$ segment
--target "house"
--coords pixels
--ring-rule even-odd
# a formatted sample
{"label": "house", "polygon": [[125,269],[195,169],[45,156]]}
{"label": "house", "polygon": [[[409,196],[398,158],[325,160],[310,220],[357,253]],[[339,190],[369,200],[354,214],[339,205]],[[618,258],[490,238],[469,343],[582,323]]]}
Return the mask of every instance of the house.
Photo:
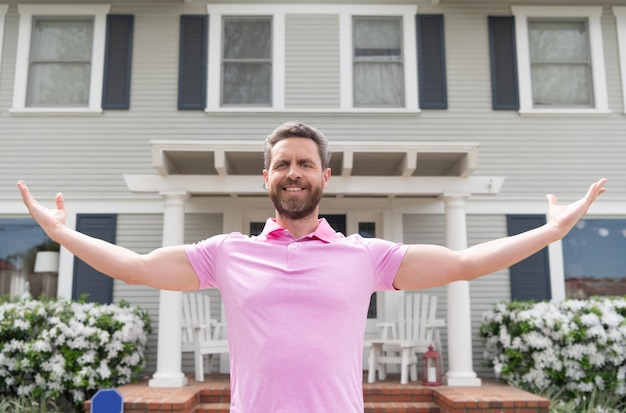
{"label": "house", "polygon": [[[52,205],[57,190],[66,196],[68,226],[143,253],[163,245],[195,242],[218,233],[236,231],[254,234],[273,211],[261,183],[263,138],[284,121],[299,120],[316,126],[330,138],[333,151],[333,176],[320,210],[338,229],[408,243],[436,243],[457,249],[541,225],[546,219],[545,193],[554,192],[563,203],[578,199],[588,184],[605,175],[610,178],[609,191],[589,213],[594,225],[615,228],[618,234],[603,252],[622,244],[626,225],[626,0],[608,0],[599,5],[595,1],[442,0],[342,2],[220,2],[201,0],[110,1],[79,0],[68,2],[0,0],[0,234],[5,220],[28,218],[14,183],[23,178],[40,201]],[[480,385],[480,377],[493,374],[483,366],[481,341],[476,334],[483,313],[498,301],[517,299],[565,299],[568,269],[597,265],[558,241],[523,263],[469,283],[463,281],[428,291],[439,296],[441,316],[449,320],[443,336],[449,383],[457,385]],[[87,292],[94,301],[128,301],[150,311],[155,323],[149,372],[154,386],[184,385],[182,372],[192,369],[192,359],[173,357],[180,345],[179,293],[126,285],[103,277],[62,249],[59,268],[58,296],[75,298]],[[366,337],[377,335],[376,322],[392,320],[398,292],[384,292],[372,298]],[[612,253],[602,259],[617,268],[616,279],[623,279],[624,255]],[[210,291],[216,317],[222,313],[218,292]]]}

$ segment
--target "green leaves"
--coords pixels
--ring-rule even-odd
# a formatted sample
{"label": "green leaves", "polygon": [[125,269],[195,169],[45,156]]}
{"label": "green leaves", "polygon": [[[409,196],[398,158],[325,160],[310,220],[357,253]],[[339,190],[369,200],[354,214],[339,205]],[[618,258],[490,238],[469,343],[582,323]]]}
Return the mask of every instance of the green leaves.
{"label": "green leaves", "polygon": [[535,393],[541,393],[550,388],[562,388],[566,398],[588,397],[595,388],[618,396],[626,401],[626,298],[601,298],[584,301],[572,300],[545,302],[524,302],[498,303],[485,314],[478,334],[485,339],[485,358],[500,379]]}
{"label": "green leaves", "polygon": [[120,305],[103,305],[81,301],[52,300],[44,301],[26,299],[18,301],[6,301],[0,304],[0,386],[15,395],[42,398],[55,398],[66,394],[75,404],[80,404],[102,387],[112,387],[133,381],[135,375],[142,371],[145,363],[144,352],[150,330],[150,318],[147,312],[124,303]]}

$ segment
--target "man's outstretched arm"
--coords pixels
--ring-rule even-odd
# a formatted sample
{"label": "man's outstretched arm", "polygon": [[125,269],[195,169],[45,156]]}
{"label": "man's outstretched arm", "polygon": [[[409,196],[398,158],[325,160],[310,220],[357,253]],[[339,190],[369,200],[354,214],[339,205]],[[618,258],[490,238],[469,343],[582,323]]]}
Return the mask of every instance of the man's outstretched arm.
{"label": "man's outstretched arm", "polygon": [[17,182],[23,201],[30,214],[50,238],[62,245],[76,256],[97,270],[112,277],[130,284],[139,284],[146,285],[160,289],[175,290],[194,290],[199,288],[199,282],[187,258],[182,246],[164,247],[147,254],[139,254],[127,249],[81,233],[71,229],[65,225],[66,214],[63,196],[60,192],[56,197],[56,209],[48,209],[36,201],[23,181]]}
{"label": "man's outstretched arm", "polygon": [[584,197],[569,205],[560,205],[554,195],[547,195],[549,203],[548,220],[546,224],[538,228],[516,235],[482,243],[460,251],[454,251],[444,247],[432,245],[411,245],[408,250],[394,280],[394,287],[401,289],[423,289],[441,285],[460,280],[470,280],[508,267],[530,256],[553,242],[563,238],[586,213],[591,205],[605,190],[604,186],[608,179],[604,178],[591,185]]}

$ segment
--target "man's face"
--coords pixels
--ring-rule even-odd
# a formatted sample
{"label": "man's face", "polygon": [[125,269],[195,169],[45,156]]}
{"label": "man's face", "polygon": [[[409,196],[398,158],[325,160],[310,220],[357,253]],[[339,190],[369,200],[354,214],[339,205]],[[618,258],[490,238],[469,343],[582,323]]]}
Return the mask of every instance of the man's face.
{"label": "man's face", "polygon": [[323,169],[316,143],[312,139],[294,137],[281,140],[271,149],[271,161],[268,169],[263,171],[265,182],[269,195],[278,215],[292,220],[301,219],[317,213],[317,209],[322,196],[323,189],[327,186],[330,175],[330,168]]}

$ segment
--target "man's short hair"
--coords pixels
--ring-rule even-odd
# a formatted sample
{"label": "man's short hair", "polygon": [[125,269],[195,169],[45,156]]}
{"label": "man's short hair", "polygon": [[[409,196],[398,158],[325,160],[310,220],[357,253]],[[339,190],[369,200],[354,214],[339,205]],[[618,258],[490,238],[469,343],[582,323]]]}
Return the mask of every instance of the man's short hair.
{"label": "man's short hair", "polygon": [[275,129],[265,140],[264,163],[264,168],[268,169],[271,162],[271,149],[280,141],[289,138],[297,137],[298,138],[307,138],[313,140],[317,145],[323,169],[328,168],[330,164],[331,153],[327,139],[320,131],[306,124],[298,122],[287,122]]}

